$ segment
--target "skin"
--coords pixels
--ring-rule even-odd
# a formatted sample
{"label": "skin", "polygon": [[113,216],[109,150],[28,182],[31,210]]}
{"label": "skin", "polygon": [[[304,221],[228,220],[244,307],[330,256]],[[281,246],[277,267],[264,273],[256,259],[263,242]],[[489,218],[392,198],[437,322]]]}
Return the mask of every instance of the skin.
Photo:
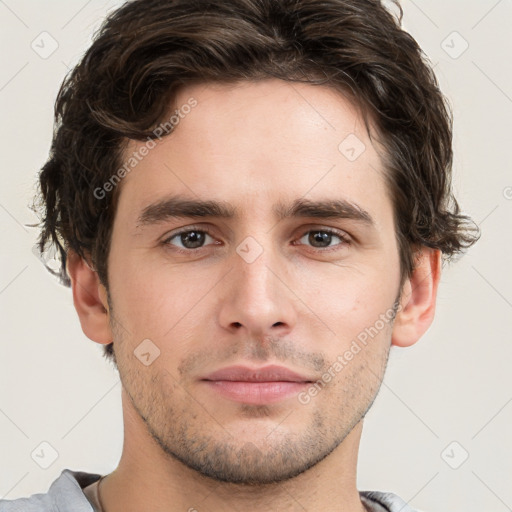
{"label": "skin", "polygon": [[[123,389],[124,445],[119,466],[103,480],[100,491],[107,512],[222,510],[281,511],[364,511],[356,486],[357,457],[364,416],[380,388],[391,345],[410,346],[420,338],[433,321],[440,270],[440,251],[419,247],[417,268],[402,286],[392,204],[385,185],[380,146],[370,140],[359,113],[343,95],[325,87],[271,80],[254,83],[199,85],[182,89],[176,100],[177,107],[193,96],[198,102],[172,133],[158,143],[122,181],[108,262],[109,296],[94,271],[77,255],[69,253],[68,268],[72,283],[74,301],[85,335],[102,345],[113,341]],[[199,379],[210,372],[235,364],[258,366],[281,364],[316,381],[327,372],[333,377],[305,404],[296,395],[271,404],[250,405],[224,398]],[[171,194],[196,199],[223,201],[239,209],[239,216],[231,219],[207,218],[173,218],[139,227],[136,220],[145,207]],[[294,218],[276,219],[272,207],[301,198],[310,200],[345,199],[367,211],[374,220],[374,226],[352,219]],[[384,325],[339,372],[332,369],[333,362],[347,351],[363,330],[375,325],[380,315],[391,312],[401,291],[397,317]],[[211,230],[194,254],[175,233],[189,227]],[[352,132],[366,145],[358,159],[350,162],[337,147]],[[147,338],[159,349],[161,354],[146,367],[133,352]],[[248,235],[255,239],[263,252],[250,264],[236,250]],[[350,243],[335,236],[315,246],[309,234],[329,228],[340,232]],[[126,157],[144,143],[131,141]]]}

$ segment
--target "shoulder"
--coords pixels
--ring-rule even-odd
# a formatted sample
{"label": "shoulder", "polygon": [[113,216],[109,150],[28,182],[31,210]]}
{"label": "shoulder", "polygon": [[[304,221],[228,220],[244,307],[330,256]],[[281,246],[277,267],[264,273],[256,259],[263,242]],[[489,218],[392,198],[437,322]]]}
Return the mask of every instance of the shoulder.
{"label": "shoulder", "polygon": [[394,493],[378,491],[360,491],[361,500],[366,507],[371,512],[419,512],[410,507],[407,503]]}
{"label": "shoulder", "polygon": [[83,493],[82,489],[88,485],[99,479],[102,475],[64,469],[60,475],[51,485],[47,493],[42,493],[34,494],[28,497],[20,498],[12,500],[0,500],[0,512],[61,512],[64,510],[73,510],[73,512],[93,512],[93,508]]}

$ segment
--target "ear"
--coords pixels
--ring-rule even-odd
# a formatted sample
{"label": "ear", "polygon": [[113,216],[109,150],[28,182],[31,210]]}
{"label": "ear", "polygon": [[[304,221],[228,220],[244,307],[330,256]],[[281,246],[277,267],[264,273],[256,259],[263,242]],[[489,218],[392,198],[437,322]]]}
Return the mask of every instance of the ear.
{"label": "ear", "polygon": [[400,304],[393,326],[392,339],[392,345],[403,347],[411,346],[419,340],[431,325],[434,318],[437,292],[441,274],[441,251],[423,247],[416,251],[415,267],[410,277],[404,282]]}
{"label": "ear", "polygon": [[74,306],[78,314],[83,332],[89,338],[97,343],[106,344],[110,343],[113,339],[109,322],[109,317],[107,295],[106,289],[100,281],[97,272],[91,268],[87,262],[73,251],[68,251],[67,256],[66,268],[71,280]]}

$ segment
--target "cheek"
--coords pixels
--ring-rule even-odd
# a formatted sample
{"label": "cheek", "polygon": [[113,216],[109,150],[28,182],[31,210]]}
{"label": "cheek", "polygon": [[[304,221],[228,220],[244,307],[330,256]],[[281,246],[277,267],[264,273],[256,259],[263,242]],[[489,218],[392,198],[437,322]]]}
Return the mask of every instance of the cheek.
{"label": "cheek", "polygon": [[111,282],[111,291],[115,314],[123,324],[134,340],[147,338],[159,340],[178,332],[182,337],[184,329],[190,329],[190,325],[198,326],[198,318],[202,313],[202,299],[209,294],[219,278],[211,272],[197,272],[178,267],[173,267],[161,261],[150,264],[139,261],[130,261],[127,257],[118,268]]}
{"label": "cheek", "polygon": [[398,274],[387,272],[383,264],[368,264],[339,266],[324,264],[324,270],[316,272],[310,269],[305,269],[297,283],[301,283],[299,296],[310,310],[309,314],[317,314],[327,329],[336,333],[335,343],[346,342],[356,337],[361,331],[372,326],[384,314],[391,316],[390,308],[393,304],[398,290]]}

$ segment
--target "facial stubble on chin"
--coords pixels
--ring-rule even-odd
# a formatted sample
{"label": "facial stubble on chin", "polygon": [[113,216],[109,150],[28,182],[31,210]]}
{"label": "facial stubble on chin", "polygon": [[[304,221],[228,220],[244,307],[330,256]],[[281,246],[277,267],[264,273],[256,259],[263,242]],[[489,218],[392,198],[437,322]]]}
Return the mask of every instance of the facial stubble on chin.
{"label": "facial stubble on chin", "polygon": [[[364,365],[360,366],[357,373],[351,374],[352,393],[357,393],[358,383],[363,382],[368,388],[366,393],[357,404],[356,410],[348,410],[342,402],[339,418],[346,418],[326,426],[328,411],[315,409],[306,425],[299,434],[282,435],[277,443],[265,442],[259,447],[251,441],[239,445],[236,438],[197,400],[192,397],[167,370],[155,373],[146,381],[143,374],[149,367],[125,364],[123,359],[119,369],[122,382],[133,408],[144,423],[148,434],[165,455],[193,470],[207,479],[245,486],[262,486],[287,481],[305,472],[329,456],[364,417],[372,405],[378,393],[389,357],[389,346],[381,360],[381,365],[377,372],[373,371]],[[269,417],[272,412],[272,406],[239,404],[238,413],[243,418],[256,420]],[[116,341],[114,348],[123,344],[123,329],[111,322]],[[179,392],[186,396],[179,411],[179,403],[168,403],[168,398]],[[293,409],[280,423],[293,415]],[[398,295],[394,308],[395,314],[400,295]],[[337,429],[333,436],[333,424]],[[169,383],[173,389],[169,393]]]}

